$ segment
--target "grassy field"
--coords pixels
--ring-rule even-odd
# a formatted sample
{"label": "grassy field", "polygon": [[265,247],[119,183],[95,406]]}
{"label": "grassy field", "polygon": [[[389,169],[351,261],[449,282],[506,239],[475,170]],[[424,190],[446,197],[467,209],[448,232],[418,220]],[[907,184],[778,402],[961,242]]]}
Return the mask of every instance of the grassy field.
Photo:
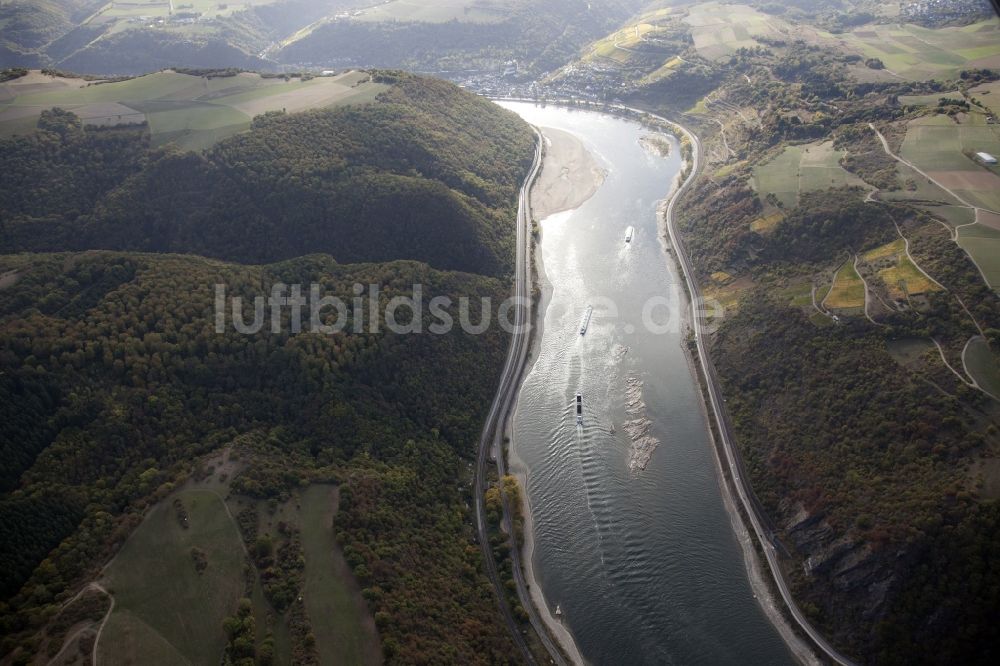
{"label": "grassy field", "polygon": [[751,230],[758,233],[765,234],[773,231],[784,217],[783,213],[778,212],[763,216],[756,219],[751,223]]}
{"label": "grassy field", "polygon": [[914,295],[941,290],[938,286],[921,273],[915,264],[910,260],[905,251],[905,242],[901,239],[892,242],[874,249],[861,256],[864,261],[882,267],[878,272],[879,277],[884,281],[891,297],[900,300],[905,300],[907,294]]}
{"label": "grassy field", "polygon": [[781,297],[788,300],[790,305],[796,307],[808,308],[812,309],[812,283],[808,281],[796,283],[779,291]]}
{"label": "grassy field", "polygon": [[847,261],[838,271],[831,289],[827,295],[824,304],[827,308],[836,309],[846,309],[863,308],[865,304],[865,289],[863,281],[855,269],[852,261]]}
{"label": "grassy field", "polygon": [[862,180],[842,168],[838,163],[845,152],[833,150],[833,143],[828,142],[786,146],[783,152],[766,164],[755,167],[753,173],[753,185],[762,198],[773,193],[786,208],[795,207],[801,192],[851,185],[867,187]]}
{"label": "grassy field", "polygon": [[943,219],[946,224],[953,227],[968,224],[975,222],[975,213],[973,209],[957,206],[925,206],[924,209]]}
{"label": "grassy field", "polygon": [[[188,490],[177,493],[154,507],[105,572],[105,585],[115,597],[115,608],[98,645],[100,664],[158,665],[219,663],[226,641],[221,621],[233,612],[243,591],[244,552],[239,534],[222,501],[215,493],[205,490]],[[183,528],[172,503],[175,496],[181,500],[188,515],[188,528]],[[193,547],[204,552],[208,565],[201,574],[196,571],[192,555]]]}
{"label": "grassy field", "polygon": [[0,98],[9,100],[0,108],[0,137],[33,131],[36,120],[42,110],[57,106],[73,111],[91,124],[148,123],[152,141],[156,145],[173,142],[186,149],[199,150],[247,128],[253,116],[272,110],[298,111],[309,109],[371,102],[386,86],[370,82],[366,73],[352,72],[330,77],[318,77],[305,81],[298,79],[263,78],[257,74],[243,73],[236,76],[208,78],[164,71],[120,82],[93,84],[77,79],[58,79],[37,74],[0,85]]}
{"label": "grassy field", "polygon": [[850,32],[836,35],[820,32],[821,36],[834,43],[843,51],[880,59],[888,70],[900,77],[911,80],[942,79],[955,78],[962,69],[981,68],[995,68],[1000,66],[1000,22],[989,20],[962,27],[952,27],[933,30],[910,24],[885,24],[867,25]]}
{"label": "grassy field", "polygon": [[899,364],[909,368],[913,368],[919,366],[925,354],[930,351],[936,348],[931,340],[923,338],[902,338],[904,339],[894,340],[887,343],[887,349],[889,353]]}
{"label": "grassy field", "polygon": [[727,57],[741,48],[752,48],[761,44],[754,38],[762,36],[778,39],[788,34],[789,27],[786,21],[764,14],[749,6],[714,3],[692,5],[688,15],[684,20],[690,27],[693,40],[699,55],[711,61]]}
{"label": "grassy field", "polygon": [[773,193],[786,208],[792,208],[797,204],[799,189],[799,167],[803,151],[802,146],[792,145],[786,147],[783,152],[766,164],[755,167],[753,171],[753,181],[755,189],[763,197]]}
{"label": "grassy field", "polygon": [[251,599],[257,632],[256,639],[258,649],[269,634],[273,642],[274,650],[273,666],[291,666],[291,659],[292,641],[289,629],[283,618],[275,613],[266,598],[260,581],[256,580],[251,595]]}
{"label": "grassy field", "polygon": [[988,83],[972,88],[969,92],[970,96],[976,99],[981,104],[993,112],[994,115],[1000,116],[1000,81],[996,81]]}
{"label": "grassy field", "polygon": [[899,103],[904,106],[912,105],[917,106],[936,106],[938,102],[941,98],[957,99],[961,99],[961,94],[958,90],[947,92],[922,95],[899,95]]}
{"label": "grassy field", "polygon": [[[282,522],[299,527],[305,564],[302,597],[315,639],[320,666],[333,666],[363,664],[377,664],[381,662],[380,644],[374,624],[350,570],[339,549],[332,526],[337,506],[337,495],[335,486],[316,484],[298,492],[288,501],[273,507],[266,502],[243,497],[230,497],[230,510],[235,514],[250,505],[255,506],[258,517],[258,535],[270,535],[276,543],[282,539],[277,526]],[[270,631],[274,640],[275,665],[280,666],[291,664],[291,634],[284,617],[275,612],[266,598],[259,580],[255,584],[251,598],[260,642]]]}
{"label": "grassy field", "polygon": [[894,266],[880,270],[879,275],[888,288],[890,296],[895,299],[905,300],[907,294],[915,295],[933,291],[937,291],[941,289],[922,274],[908,257],[904,254],[899,254]]}
{"label": "grassy field", "polygon": [[874,249],[866,253],[862,257],[865,262],[872,262],[883,258],[896,257],[905,252],[905,243],[902,238]]}
{"label": "grassy field", "polygon": [[376,664],[380,662],[379,646],[373,623],[361,621],[367,614],[364,608],[359,606],[360,596],[350,577],[350,572],[335,540],[332,524],[336,510],[336,490],[333,486],[313,485],[301,493],[300,512],[303,547],[306,561],[304,602],[316,637],[320,666],[331,666],[362,664]]}
{"label": "grassy field", "polygon": [[966,250],[979,266],[990,286],[995,289],[1000,288],[1000,231],[981,224],[976,224],[971,226],[963,227],[958,230],[958,242],[961,247]]}
{"label": "grassy field", "polygon": [[970,341],[964,353],[963,360],[969,373],[981,387],[993,395],[1000,397],[1000,361],[983,338],[978,337]]}

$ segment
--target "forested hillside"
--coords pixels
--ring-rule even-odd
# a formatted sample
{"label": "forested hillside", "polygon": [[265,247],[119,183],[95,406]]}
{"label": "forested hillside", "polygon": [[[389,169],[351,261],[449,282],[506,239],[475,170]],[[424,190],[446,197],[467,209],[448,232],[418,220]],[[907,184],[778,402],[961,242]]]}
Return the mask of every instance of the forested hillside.
{"label": "forested hillside", "polygon": [[448,335],[342,334],[333,335],[280,333],[238,334],[230,324],[222,335],[214,332],[214,284],[225,284],[230,295],[269,293],[271,283],[321,283],[324,294],[350,300],[354,283],[381,285],[383,303],[421,283],[426,293],[450,296],[457,305],[449,310],[458,321],[457,297],[505,299],[509,287],[495,279],[437,271],[409,262],[344,266],[320,255],[262,267],[246,267],[194,258],[110,253],[0,257],[0,272],[17,271],[17,283],[0,291],[0,355],[4,412],[18,417],[4,422],[4,493],[1,506],[5,652],[110,556],[160,486],[177,478],[195,458],[251,434],[260,458],[240,488],[262,498],[276,497],[314,477],[342,480],[341,531],[346,553],[375,611],[387,614],[380,626],[387,652],[401,662],[501,660],[509,647],[503,624],[495,621],[496,602],[479,566],[464,503],[472,501],[459,471],[472,454],[508,340],[498,326],[477,337],[457,331]]}
{"label": "forested hillside", "polygon": [[161,2],[107,3],[94,0],[14,0],[0,6],[0,66],[51,67],[93,75],[133,75],[169,67],[236,67],[277,71],[279,65],[316,66],[405,67],[419,71],[494,72],[503,60],[518,59],[523,69],[540,73],[559,67],[577,55],[582,45],[614,28],[645,4],[640,0],[607,0],[591,3],[574,0],[454,0],[431,2],[340,0],[232,0],[228,2]]}
{"label": "forested hillside", "polygon": [[[460,296],[470,298],[472,323],[481,318],[480,297],[497,304],[509,295],[517,195],[533,154],[533,133],[515,116],[443,82],[384,72],[376,75],[391,86],[370,106],[259,116],[251,129],[200,153],[150,148],[143,129],[84,127],[73,114],[53,109],[42,114],[36,134],[0,142],[4,186],[0,195],[0,443],[1,652],[24,661],[37,652],[52,658],[66,636],[66,603],[86,583],[102,580],[101,568],[133,533],[151,506],[200,473],[203,457],[226,449],[242,461],[230,482],[234,496],[275,508],[314,481],[339,484],[336,537],[373,616],[388,663],[508,662],[513,649],[473,539],[469,467],[509,339],[498,325],[477,336],[464,333],[396,335],[384,328],[353,334],[354,310],[344,333],[310,333],[308,309],[302,333],[292,328],[290,308],[283,308],[281,332],[237,333],[230,319],[222,333],[216,332],[216,284],[243,298],[248,319],[255,296],[267,297],[276,283],[320,286],[323,294],[351,302],[357,284],[380,290],[379,308],[421,286],[425,298],[447,296],[456,323]],[[286,617],[295,663],[315,663],[311,622],[302,605],[274,601],[303,583],[295,529],[278,522],[282,548],[248,557],[248,582],[256,565],[268,600],[228,609],[226,663],[268,663],[276,649],[265,604]],[[201,550],[191,549],[195,565],[219,573]]]}
{"label": "forested hillside", "polygon": [[0,194],[0,252],[112,249],[191,253],[240,262],[269,262],[322,251],[343,262],[416,259],[438,267],[499,276],[511,270],[514,208],[517,190],[530,163],[532,134],[514,115],[444,82],[384,72],[375,78],[394,84],[373,105],[290,114],[272,113],[257,117],[250,131],[219,143],[202,154],[149,148],[141,130],[83,128],[73,115],[57,110],[44,114],[37,133],[0,142],[0,166],[9,185]]}
{"label": "forested hillside", "polygon": [[7,65],[37,66],[44,63],[44,57],[37,52],[70,32],[103,4],[100,0],[14,0],[0,5],[0,64]]}
{"label": "forested hillside", "polygon": [[229,2],[104,2],[100,0],[11,0],[0,5],[0,66],[52,67],[87,74],[141,74],[167,67],[233,67],[260,68],[268,65],[261,52],[270,45],[328,14],[356,5],[353,0],[233,0]]}

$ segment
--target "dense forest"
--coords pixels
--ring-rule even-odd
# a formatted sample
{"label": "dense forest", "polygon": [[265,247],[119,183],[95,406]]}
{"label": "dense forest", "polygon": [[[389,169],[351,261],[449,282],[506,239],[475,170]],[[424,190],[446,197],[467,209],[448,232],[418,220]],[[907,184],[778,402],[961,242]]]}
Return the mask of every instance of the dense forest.
{"label": "dense forest", "polygon": [[[5,409],[24,416],[5,425],[4,442],[26,444],[3,465],[6,485],[1,512],[5,653],[107,558],[155,492],[197,457],[251,433],[277,462],[293,454],[306,462],[292,469],[292,481],[319,467],[343,482],[340,523],[345,552],[380,623],[386,653],[397,663],[499,660],[510,647],[488,583],[481,573],[467,510],[469,486],[459,482],[463,461],[470,461],[508,339],[496,326],[478,337],[457,331],[448,335],[344,334],[332,335],[279,333],[239,334],[229,326],[223,335],[214,331],[214,283],[226,284],[230,294],[267,294],[272,283],[321,283],[324,293],[350,300],[354,283],[381,285],[383,307],[395,295],[409,295],[415,282],[433,294],[502,300],[509,289],[499,280],[458,273],[442,273],[411,262],[344,266],[320,255],[262,267],[225,264],[191,257],[102,253],[30,255],[0,259],[4,271],[18,271],[18,283],[0,291],[0,349]],[[239,492],[260,497],[279,497],[290,477],[261,464],[236,486]]]}
{"label": "dense forest", "polygon": [[[0,468],[1,653],[29,657],[58,610],[119,548],[152,504],[168,495],[175,482],[192,474],[199,458],[229,446],[253,462],[232,483],[233,493],[259,499],[287,499],[289,490],[315,479],[340,484],[337,538],[372,611],[388,663],[509,662],[512,647],[473,539],[469,467],[509,339],[496,325],[480,336],[463,333],[400,335],[384,330],[327,334],[294,331],[286,307],[280,332],[215,331],[215,284],[247,302],[270,293],[273,284],[319,284],[323,294],[351,302],[357,285],[378,285],[381,307],[421,285],[424,297],[447,296],[456,322],[459,296],[470,298],[472,323],[484,315],[479,298],[490,298],[495,308],[509,293],[517,193],[534,151],[532,133],[516,116],[443,82],[383,71],[375,76],[392,86],[368,107],[259,116],[251,129],[200,154],[150,148],[141,129],[84,127],[73,114],[55,109],[42,114],[37,134],[0,143],[5,183],[0,199],[4,256],[0,255],[0,435],[4,463]],[[296,535],[291,532],[255,563],[271,606],[294,616],[302,603],[288,603],[300,583]],[[229,661],[245,659],[248,617],[241,607],[226,622]]]}
{"label": "dense forest", "polygon": [[511,271],[514,208],[517,191],[531,161],[532,134],[515,115],[442,81],[383,72],[379,79],[394,83],[373,105],[292,114],[272,113],[257,117],[250,131],[221,142],[202,154],[148,148],[139,130],[84,128],[72,114],[55,110],[44,113],[35,134],[0,141],[0,166],[9,185],[0,195],[0,252],[111,249],[192,253],[240,262],[269,262],[322,251],[343,262],[416,259],[443,269],[502,275]]}

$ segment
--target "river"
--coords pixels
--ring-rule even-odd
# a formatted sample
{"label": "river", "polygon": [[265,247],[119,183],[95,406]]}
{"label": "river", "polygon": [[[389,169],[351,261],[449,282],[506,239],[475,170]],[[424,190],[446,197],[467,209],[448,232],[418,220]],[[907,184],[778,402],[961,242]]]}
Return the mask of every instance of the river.
{"label": "river", "polygon": [[[677,141],[666,159],[643,147],[639,139],[652,133],[636,123],[595,112],[503,102],[531,124],[563,130],[578,136],[608,174],[601,188],[579,208],[544,219],[539,249],[544,269],[541,328],[518,399],[512,427],[511,468],[525,477],[532,522],[532,568],[549,608],[572,635],[584,659],[593,664],[789,664],[795,661],[756,601],[722,492],[695,376],[682,346],[686,329],[677,321],[685,301],[681,278],[662,244],[656,210],[681,166]],[[644,470],[636,468],[634,440],[652,451]],[[596,309],[585,335],[578,332],[588,304]],[[583,395],[583,422],[577,424],[574,405],[577,392]],[[625,243],[626,228],[635,227],[631,243]]]}

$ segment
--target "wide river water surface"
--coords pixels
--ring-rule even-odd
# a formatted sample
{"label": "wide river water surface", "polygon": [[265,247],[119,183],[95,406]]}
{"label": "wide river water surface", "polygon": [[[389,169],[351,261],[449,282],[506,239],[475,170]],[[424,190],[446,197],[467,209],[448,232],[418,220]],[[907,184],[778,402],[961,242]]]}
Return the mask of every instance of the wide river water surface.
{"label": "wide river water surface", "polygon": [[[662,244],[656,210],[681,166],[676,139],[669,158],[643,147],[641,139],[653,133],[636,123],[600,113],[504,102],[531,124],[570,132],[581,139],[608,175],[596,194],[575,210],[550,216],[542,222],[541,254],[547,288],[540,303],[544,317],[514,413],[510,467],[525,476],[533,526],[532,569],[549,608],[572,635],[584,659],[593,664],[794,664],[782,639],[759,606],[749,583],[742,551],[723,500],[716,463],[695,378],[683,348],[686,327],[677,319],[685,303],[681,277]],[[584,336],[578,331],[588,304],[595,312]],[[575,417],[575,394],[583,396],[582,424]],[[634,226],[632,242],[625,243],[626,227]]]}

